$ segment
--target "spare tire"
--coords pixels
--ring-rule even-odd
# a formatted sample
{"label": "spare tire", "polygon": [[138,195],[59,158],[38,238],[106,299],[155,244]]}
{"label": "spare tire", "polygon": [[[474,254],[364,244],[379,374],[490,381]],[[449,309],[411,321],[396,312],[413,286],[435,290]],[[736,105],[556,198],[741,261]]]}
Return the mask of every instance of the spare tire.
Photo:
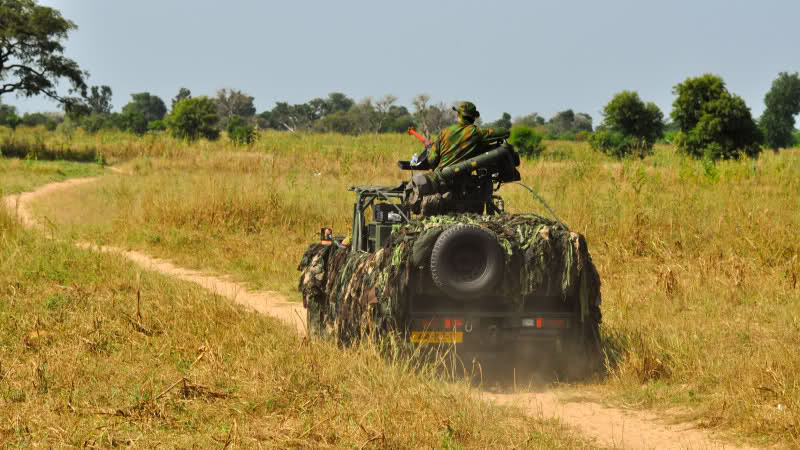
{"label": "spare tire", "polygon": [[435,284],[450,297],[457,299],[471,299],[487,294],[502,280],[504,271],[504,254],[493,232],[475,225],[459,224],[444,230],[435,242],[431,255],[430,265],[432,277]]}

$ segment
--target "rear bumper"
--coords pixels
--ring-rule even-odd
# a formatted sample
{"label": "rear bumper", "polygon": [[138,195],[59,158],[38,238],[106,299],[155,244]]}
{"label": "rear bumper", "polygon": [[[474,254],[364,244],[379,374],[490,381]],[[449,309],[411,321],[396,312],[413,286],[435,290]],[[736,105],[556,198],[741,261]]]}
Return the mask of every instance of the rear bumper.
{"label": "rear bumper", "polygon": [[[574,315],[569,313],[483,313],[463,314],[436,313],[438,314],[412,314],[410,331],[452,332],[460,336],[455,345],[459,351],[480,354],[506,354],[510,352],[536,353],[543,351],[548,353],[559,352],[564,341],[569,338],[576,335],[576,327],[580,326]],[[424,346],[443,345],[440,343],[417,343]]]}

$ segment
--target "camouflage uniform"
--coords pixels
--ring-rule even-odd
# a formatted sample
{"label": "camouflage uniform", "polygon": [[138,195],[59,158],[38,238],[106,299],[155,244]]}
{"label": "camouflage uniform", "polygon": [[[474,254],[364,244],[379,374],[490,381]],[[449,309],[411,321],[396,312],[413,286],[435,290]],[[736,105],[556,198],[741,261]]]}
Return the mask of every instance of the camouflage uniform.
{"label": "camouflage uniform", "polygon": [[485,141],[508,137],[508,131],[503,129],[480,129],[473,123],[480,115],[473,103],[469,102],[462,102],[458,108],[453,108],[458,114],[458,123],[444,129],[440,134],[439,139],[433,147],[427,159],[431,169],[440,169],[463,161],[483,153],[486,149]]}
{"label": "camouflage uniform", "polygon": [[508,137],[509,133],[503,129],[486,129],[482,130],[473,123],[480,115],[473,103],[469,102],[462,102],[457,108],[453,108],[458,114],[458,122],[442,131],[438,140],[432,148],[427,160],[433,172],[433,176],[439,184],[440,188],[438,193],[424,196],[421,200],[421,213],[427,216],[440,214],[469,212],[479,214],[483,213],[484,204],[490,199],[492,194],[491,185],[472,186],[465,185],[453,186],[447,185],[439,174],[441,169],[474,157],[486,151],[486,141]]}

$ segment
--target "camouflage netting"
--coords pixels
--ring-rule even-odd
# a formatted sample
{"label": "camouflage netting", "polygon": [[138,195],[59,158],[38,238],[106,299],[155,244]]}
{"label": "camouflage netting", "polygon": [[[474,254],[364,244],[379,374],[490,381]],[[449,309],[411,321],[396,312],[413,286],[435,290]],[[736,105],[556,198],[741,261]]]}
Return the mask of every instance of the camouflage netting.
{"label": "camouflage netting", "polygon": [[304,303],[309,312],[309,327],[324,334],[333,332],[340,341],[347,342],[371,327],[380,333],[402,324],[408,310],[407,291],[410,276],[421,274],[417,267],[428,265],[433,246],[442,231],[457,224],[473,224],[493,231],[505,252],[505,270],[503,284],[498,290],[503,298],[514,303],[514,310],[523,310],[525,301],[542,296],[557,296],[580,311],[581,321],[600,322],[600,280],[582,235],[570,231],[561,224],[534,214],[511,214],[499,216],[461,214],[456,216],[435,216],[401,225],[395,225],[388,246],[373,253],[353,252],[346,248],[316,243],[308,247],[297,270],[301,271],[298,289],[303,293]]}

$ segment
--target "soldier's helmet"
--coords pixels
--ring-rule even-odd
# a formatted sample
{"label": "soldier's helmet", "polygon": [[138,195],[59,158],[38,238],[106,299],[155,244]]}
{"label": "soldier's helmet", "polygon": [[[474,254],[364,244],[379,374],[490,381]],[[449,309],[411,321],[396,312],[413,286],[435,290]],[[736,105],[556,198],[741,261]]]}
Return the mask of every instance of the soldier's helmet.
{"label": "soldier's helmet", "polygon": [[481,116],[477,109],[475,105],[472,102],[466,101],[459,104],[458,107],[453,107],[453,110],[457,112],[459,118],[463,118],[473,120]]}

